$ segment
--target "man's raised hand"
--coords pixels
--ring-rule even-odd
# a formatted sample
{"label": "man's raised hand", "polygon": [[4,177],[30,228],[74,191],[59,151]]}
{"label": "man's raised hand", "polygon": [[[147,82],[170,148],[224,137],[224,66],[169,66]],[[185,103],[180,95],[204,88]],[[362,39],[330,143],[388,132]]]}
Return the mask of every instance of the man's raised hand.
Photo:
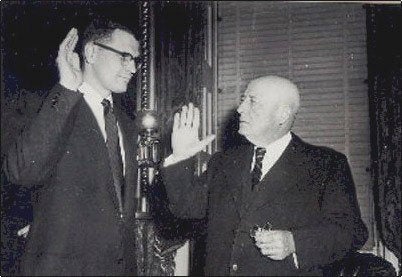
{"label": "man's raised hand", "polygon": [[59,47],[58,55],[56,61],[58,68],[60,78],[59,83],[65,87],[71,90],[77,90],[81,84],[83,79],[80,64],[79,56],[74,50],[78,40],[78,32],[76,28],[72,28],[62,42]]}
{"label": "man's raised hand", "polygon": [[199,109],[195,107],[191,102],[188,106],[183,106],[181,112],[177,112],[174,117],[174,121],[172,134],[171,139],[173,154],[175,160],[178,161],[186,159],[195,155],[203,149],[207,145],[215,139],[215,135],[208,135],[205,139],[201,140],[199,138],[200,114]]}

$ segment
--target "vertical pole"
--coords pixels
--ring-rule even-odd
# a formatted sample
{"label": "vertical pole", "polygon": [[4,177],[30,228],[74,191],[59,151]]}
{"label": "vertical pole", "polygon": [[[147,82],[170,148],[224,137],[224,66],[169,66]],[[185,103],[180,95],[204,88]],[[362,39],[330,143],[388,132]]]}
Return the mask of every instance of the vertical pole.
{"label": "vertical pole", "polygon": [[172,276],[174,272],[173,251],[169,254],[163,253],[164,245],[164,241],[158,237],[154,223],[150,214],[150,209],[148,195],[148,190],[153,186],[158,174],[158,167],[160,160],[160,155],[159,124],[155,106],[154,77],[154,35],[153,26],[152,9],[150,1],[142,1],[140,4],[140,25],[141,37],[140,46],[142,62],[140,69],[140,89],[138,121],[140,138],[138,145],[138,175],[137,194],[136,223],[135,227],[136,237],[136,246],[138,275],[143,276],[159,275]]}
{"label": "vertical pole", "polygon": [[[150,233],[154,233],[150,230],[149,214],[148,216],[149,209],[146,194],[146,189],[148,185],[148,170],[146,163],[150,156],[148,144],[150,139],[146,132],[140,132],[140,140],[138,146],[138,177],[136,193],[137,206],[135,213],[136,220],[135,225],[135,231],[136,243],[134,246],[136,250],[137,275],[142,276],[146,276],[148,271],[149,263],[150,250],[152,242],[149,241]],[[140,30],[141,34],[140,43],[140,51],[142,59],[142,63],[139,70],[140,88],[140,112],[150,109],[149,84],[150,75],[149,72],[149,1],[143,1],[138,4],[140,4]],[[140,129],[142,129],[142,124],[140,124]]]}

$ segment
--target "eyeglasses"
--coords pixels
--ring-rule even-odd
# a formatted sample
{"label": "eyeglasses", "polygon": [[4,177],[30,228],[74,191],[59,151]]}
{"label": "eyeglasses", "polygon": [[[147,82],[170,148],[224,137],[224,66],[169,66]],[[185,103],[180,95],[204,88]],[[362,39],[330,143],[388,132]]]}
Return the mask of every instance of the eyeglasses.
{"label": "eyeglasses", "polygon": [[271,231],[273,229],[273,225],[269,222],[266,222],[263,226],[255,225],[250,229],[250,237],[251,237],[255,240],[256,233],[263,230]]}
{"label": "eyeglasses", "polygon": [[127,66],[129,65],[131,61],[134,61],[136,69],[138,69],[141,65],[141,58],[139,57],[135,57],[129,53],[127,52],[123,52],[115,49],[109,46],[96,42],[94,42],[94,44],[104,49],[108,50],[117,54],[121,56],[121,61],[122,65],[126,67]]}

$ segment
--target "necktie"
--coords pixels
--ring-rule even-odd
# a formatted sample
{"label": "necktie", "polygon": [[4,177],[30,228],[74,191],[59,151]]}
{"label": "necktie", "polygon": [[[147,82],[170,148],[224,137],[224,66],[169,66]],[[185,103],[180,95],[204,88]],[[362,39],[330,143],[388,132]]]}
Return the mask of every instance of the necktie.
{"label": "necktie", "polygon": [[116,117],[113,112],[113,109],[109,100],[103,98],[102,104],[104,107],[105,127],[107,138],[106,142],[110,161],[110,165],[112,170],[114,185],[119,203],[119,209],[122,214],[123,208],[123,192],[124,186],[123,167],[120,147],[119,142],[117,123]]}
{"label": "necktie", "polygon": [[262,161],[266,152],[266,150],[265,148],[257,147],[255,151],[255,162],[253,170],[251,174],[252,180],[252,189],[256,188],[255,187],[260,181],[262,173]]}

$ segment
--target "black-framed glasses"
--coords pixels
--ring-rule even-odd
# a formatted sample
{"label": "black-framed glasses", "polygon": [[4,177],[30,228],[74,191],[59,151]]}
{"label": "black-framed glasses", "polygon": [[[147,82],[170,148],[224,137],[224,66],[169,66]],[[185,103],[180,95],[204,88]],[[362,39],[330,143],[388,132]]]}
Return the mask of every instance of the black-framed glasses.
{"label": "black-framed glasses", "polygon": [[127,52],[123,52],[106,45],[96,42],[94,42],[94,44],[104,49],[108,50],[117,54],[120,55],[121,59],[121,62],[123,66],[128,66],[131,61],[134,61],[135,65],[136,68],[138,69],[141,65],[141,58],[139,57],[135,57],[129,53]]}
{"label": "black-framed glasses", "polygon": [[266,222],[263,226],[255,225],[250,229],[250,237],[255,240],[256,233],[261,231],[264,230],[270,231],[273,230],[273,226],[270,222]]}

